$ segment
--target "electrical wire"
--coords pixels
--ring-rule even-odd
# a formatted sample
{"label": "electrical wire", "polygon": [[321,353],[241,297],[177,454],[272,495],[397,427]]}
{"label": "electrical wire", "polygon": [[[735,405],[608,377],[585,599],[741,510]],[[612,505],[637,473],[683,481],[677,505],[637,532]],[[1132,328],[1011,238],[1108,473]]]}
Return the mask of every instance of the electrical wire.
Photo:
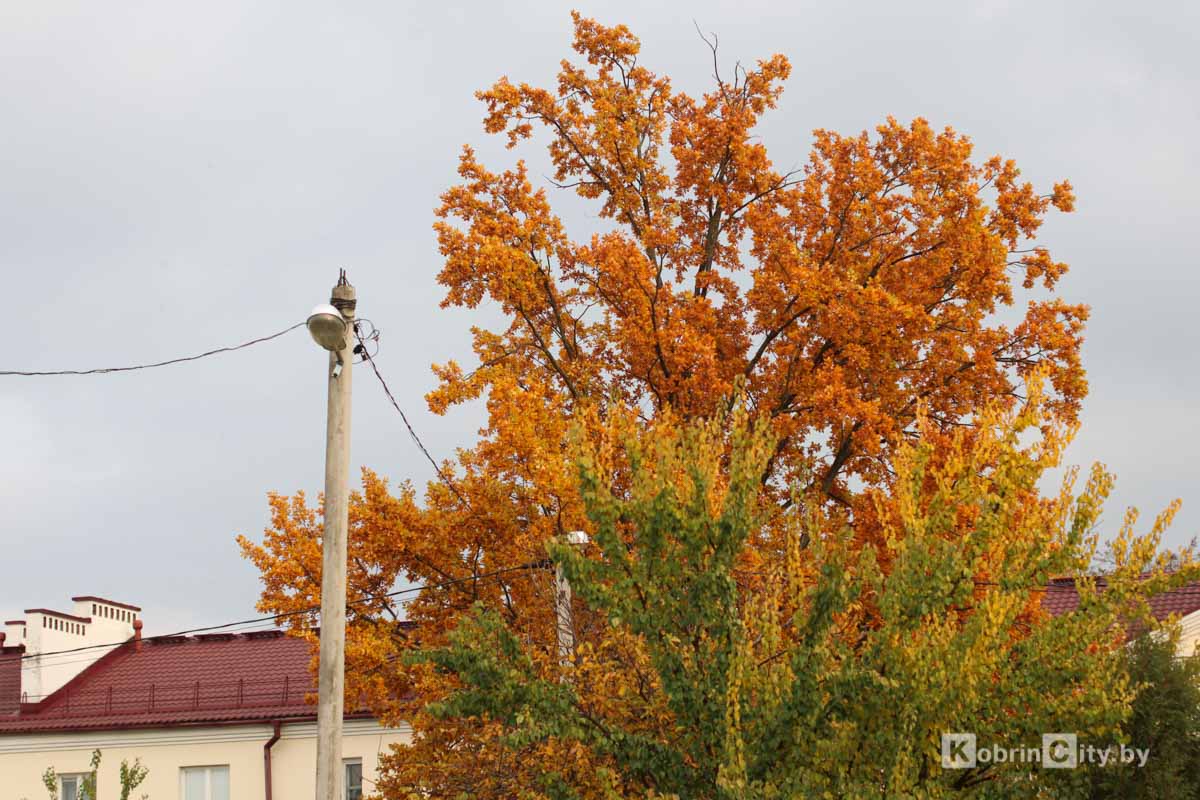
{"label": "electrical wire", "polygon": [[[43,659],[38,663],[44,667],[59,667],[77,664],[89,664],[94,663],[106,653],[96,654],[83,654],[73,651],[53,651],[45,653],[22,656],[22,660],[27,659]],[[267,623],[228,630],[222,633],[229,635],[278,631],[278,626],[272,623]],[[110,648],[114,650],[128,644],[130,640],[90,646],[99,649]],[[152,641],[155,637],[146,637],[142,641]]]}
{"label": "electrical wire", "polygon": [[[487,580],[515,573],[550,568],[551,563],[548,558],[516,566],[460,578],[414,586],[379,595],[375,595],[347,601],[348,607],[433,589],[446,588],[456,585]],[[178,638],[192,634],[221,630],[233,633],[245,632],[252,629],[233,631],[227,629],[271,624],[258,629],[265,630],[284,619],[319,612],[320,604],[272,615],[189,629],[172,633],[145,637],[141,641],[148,642]],[[81,647],[21,656],[21,660],[49,657],[76,653],[105,648],[116,648],[128,642],[83,646]],[[1042,586],[1010,587],[1009,590],[1039,592],[1062,591],[1074,590],[1074,585],[1051,585]],[[1164,593],[1173,595],[1200,593],[1200,585],[1185,585]],[[977,586],[999,586],[997,582],[974,580]]]}
{"label": "electrical wire", "polygon": [[[445,588],[460,584],[488,580],[509,574],[547,567],[548,561],[542,560],[521,565],[455,579],[409,587],[380,595],[376,595],[347,601],[347,606],[359,605],[431,589]],[[278,620],[319,612],[320,604],[272,615],[224,623],[153,636],[143,637],[142,642],[171,639],[198,633],[221,630],[267,622],[278,624]],[[21,655],[20,660],[35,659],[121,646],[125,642],[82,646],[80,647],[34,654]]]}
{"label": "electrical wire", "polygon": [[[359,317],[354,320],[354,331],[359,343],[352,351],[360,358],[353,363],[361,363],[371,357],[378,354],[379,348],[379,341],[381,332],[369,318]],[[368,352],[368,343],[375,344],[374,352]],[[363,329],[370,328],[364,336]]]}
{"label": "electrical wire", "polygon": [[[360,354],[365,362],[369,363],[375,375],[392,405],[399,414],[411,438],[432,466],[440,480],[444,483],[463,505],[470,509],[471,505],[439,464],[433,457],[416,432],[405,413],[399,404],[379,369],[373,356],[368,351],[367,342],[361,334],[359,327],[354,325],[354,334],[359,343]],[[372,324],[371,341],[377,341],[379,333]]]}
{"label": "electrical wire", "polygon": [[44,377],[49,376],[73,376],[114,373],[149,369],[202,359],[211,356],[242,349],[278,338],[300,327],[304,326],[306,322],[299,322],[279,332],[251,340],[237,345],[210,350],[200,354],[172,359],[159,362],[126,366],[96,368],[80,370],[32,371],[20,371],[6,370],[0,371],[0,376]]}

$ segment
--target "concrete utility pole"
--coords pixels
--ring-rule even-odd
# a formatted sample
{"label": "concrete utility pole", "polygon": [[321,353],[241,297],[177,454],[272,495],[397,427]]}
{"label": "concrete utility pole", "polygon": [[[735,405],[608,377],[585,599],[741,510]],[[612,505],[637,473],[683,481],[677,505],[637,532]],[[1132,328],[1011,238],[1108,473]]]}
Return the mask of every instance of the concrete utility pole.
{"label": "concrete utility pole", "polygon": [[322,579],[319,655],[317,758],[315,800],[342,800],[342,747],[347,564],[348,478],[351,420],[351,389],[356,293],[342,271],[328,306],[318,306],[309,317],[308,328],[316,342],[329,351]]}
{"label": "concrete utility pole", "polygon": [[[575,638],[572,607],[572,592],[570,584],[560,565],[555,564],[555,606],[558,652],[560,664],[565,667],[570,665],[575,646]],[[582,531],[573,531],[566,534],[566,542],[577,548],[587,543],[589,537]]]}

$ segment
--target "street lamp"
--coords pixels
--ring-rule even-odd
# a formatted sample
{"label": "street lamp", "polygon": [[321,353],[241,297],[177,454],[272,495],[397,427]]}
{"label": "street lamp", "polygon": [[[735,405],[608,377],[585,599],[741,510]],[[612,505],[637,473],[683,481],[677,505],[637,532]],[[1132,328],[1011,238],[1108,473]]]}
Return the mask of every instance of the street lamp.
{"label": "street lamp", "polygon": [[348,329],[347,321],[336,307],[330,304],[322,304],[313,308],[307,320],[306,324],[310,334],[315,342],[324,349],[331,351],[338,351],[345,347]]}
{"label": "street lamp", "polygon": [[307,327],[315,342],[328,352],[328,386],[324,521],[322,542],[323,560],[319,645],[317,758],[315,800],[342,800],[342,748],[347,562],[349,439],[351,418],[352,338],[357,294],[342,271],[332,293],[330,304],[315,307],[307,320]]}

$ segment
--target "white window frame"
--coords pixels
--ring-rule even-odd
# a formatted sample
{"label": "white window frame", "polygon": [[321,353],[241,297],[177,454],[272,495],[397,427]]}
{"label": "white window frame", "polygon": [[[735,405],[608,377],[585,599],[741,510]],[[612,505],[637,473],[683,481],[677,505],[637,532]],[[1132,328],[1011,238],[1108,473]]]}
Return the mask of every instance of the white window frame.
{"label": "white window frame", "polygon": [[73,781],[75,785],[75,794],[76,798],[81,798],[80,792],[83,786],[83,782],[86,777],[90,776],[91,772],[59,773],[57,775],[59,783],[59,797],[62,798],[66,797],[65,790],[65,783],[68,781]]}
{"label": "white window frame", "polygon": [[[183,800],[192,800],[185,795],[187,773],[194,771],[203,771],[205,778],[204,796],[198,800],[213,800],[212,789],[212,773],[216,770],[224,769],[227,777],[231,779],[229,764],[213,764],[211,765],[198,765],[179,767],[179,797]],[[232,797],[232,786],[230,786],[230,794]]]}
{"label": "white window frame", "polygon": [[359,789],[360,797],[365,796],[363,784],[365,781],[363,777],[362,764],[362,759],[357,757],[343,759],[342,790],[342,794],[343,800],[348,800],[349,796],[348,768],[352,765],[359,766],[360,780]]}

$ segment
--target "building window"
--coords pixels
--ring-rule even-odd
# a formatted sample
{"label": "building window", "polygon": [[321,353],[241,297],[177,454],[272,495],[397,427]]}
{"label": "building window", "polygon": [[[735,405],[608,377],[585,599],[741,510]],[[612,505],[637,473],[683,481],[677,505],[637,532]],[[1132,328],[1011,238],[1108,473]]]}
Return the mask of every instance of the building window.
{"label": "building window", "polygon": [[60,794],[61,800],[86,800],[85,796],[82,792],[85,778],[88,774],[59,774],[60,786]]}
{"label": "building window", "polygon": [[230,782],[228,766],[208,766],[204,767],[189,767],[181,768],[180,777],[181,788],[180,793],[182,800],[230,800]]}
{"label": "building window", "polygon": [[360,759],[352,759],[345,762],[344,784],[346,800],[361,800],[362,796],[362,764]]}

